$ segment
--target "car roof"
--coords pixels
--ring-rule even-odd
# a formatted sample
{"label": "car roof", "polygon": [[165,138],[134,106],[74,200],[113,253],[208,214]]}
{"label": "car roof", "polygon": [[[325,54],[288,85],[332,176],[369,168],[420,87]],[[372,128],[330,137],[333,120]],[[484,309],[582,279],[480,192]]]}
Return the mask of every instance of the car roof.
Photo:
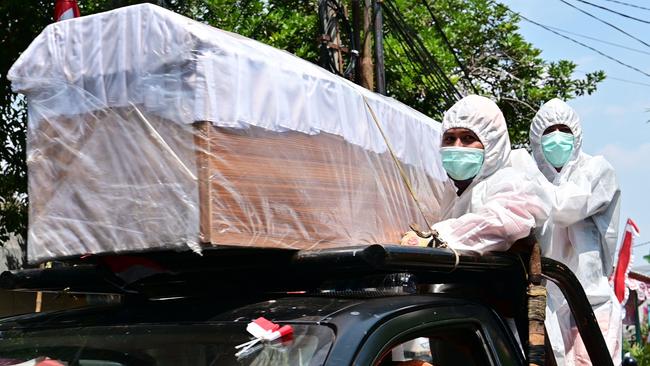
{"label": "car roof", "polygon": [[356,323],[354,318],[366,321],[373,318],[375,323],[392,314],[426,306],[439,306],[469,304],[469,301],[440,294],[422,295],[390,296],[374,298],[344,298],[298,295],[258,300],[206,298],[172,299],[97,306],[53,312],[35,313],[0,319],[0,330],[33,329],[68,327],[124,325],[135,324],[156,324],[210,322],[247,322],[260,316],[278,322],[313,324],[329,323],[342,325],[347,322]]}
{"label": "car roof", "polygon": [[341,318],[347,318],[350,313],[354,316],[363,314],[379,319],[390,315],[396,312],[403,312],[410,308],[426,306],[458,305],[470,303],[469,301],[441,294],[385,296],[373,298],[344,298],[322,297],[292,297],[277,299],[272,299],[262,303],[253,304],[241,307],[220,315],[215,319],[222,320],[235,320],[243,318],[255,318],[261,316],[281,322],[311,322],[315,323],[330,322],[335,322]]}

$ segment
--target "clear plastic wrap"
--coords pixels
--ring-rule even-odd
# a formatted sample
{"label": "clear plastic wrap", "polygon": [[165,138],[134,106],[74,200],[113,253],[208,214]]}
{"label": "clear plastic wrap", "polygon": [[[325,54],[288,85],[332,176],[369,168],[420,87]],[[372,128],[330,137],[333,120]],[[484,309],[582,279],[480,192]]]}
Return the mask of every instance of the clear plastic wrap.
{"label": "clear plastic wrap", "polygon": [[449,189],[439,160],[440,124],[394,100],[370,92],[290,54],[237,35],[208,27],[153,5],[145,4],[52,24],[37,37],[8,73],[15,90],[26,95],[29,104],[28,155],[30,211],[28,241],[29,262],[86,254],[188,247],[198,251],[205,245],[261,246],[298,249],[396,242],[411,222],[426,223],[388,150],[389,144],[404,170],[429,222],[437,221]]}

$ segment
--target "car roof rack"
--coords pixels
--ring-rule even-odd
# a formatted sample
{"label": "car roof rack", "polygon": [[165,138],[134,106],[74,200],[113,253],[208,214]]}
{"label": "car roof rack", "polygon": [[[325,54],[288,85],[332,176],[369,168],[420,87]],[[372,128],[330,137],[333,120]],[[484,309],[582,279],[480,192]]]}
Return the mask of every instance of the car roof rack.
{"label": "car roof rack", "polygon": [[[429,278],[439,283],[460,282],[476,277],[477,273],[499,277],[508,273],[520,281],[525,281],[525,267],[522,260],[514,254],[496,253],[482,256],[465,253],[459,255],[458,266],[454,254],[448,250],[435,248],[422,248],[375,244],[332,249],[306,250],[257,249],[253,248],[212,248],[204,250],[200,256],[192,252],[159,251],[116,255],[87,256],[53,264],[52,268],[37,268],[4,272],[0,277],[0,288],[15,290],[81,293],[103,293],[159,295],[191,295],[193,291],[243,289],[254,291],[292,291],[316,289],[325,281],[345,280],[354,276],[401,272],[430,274]],[[198,278],[204,279],[195,290],[191,282]],[[228,281],[219,280],[227,274]],[[158,289],[157,283],[165,284]]]}
{"label": "car roof rack", "polygon": [[[323,283],[381,274],[398,273],[412,273],[425,283],[447,284],[452,283],[509,284],[518,288],[519,293],[524,295],[527,282],[526,254],[519,253],[491,253],[482,256],[466,252],[460,253],[457,265],[455,253],[446,249],[374,244],[333,249],[291,250],[242,248],[238,249],[207,248],[200,256],[190,252],[153,252],[106,256],[92,256],[70,261],[52,268],[8,271],[0,275],[0,288],[12,290],[84,293],[107,293],[151,297],[174,296],[188,296],[201,293],[236,293],[309,291],[323,288]],[[542,257],[542,272],[545,278],[556,283],[565,296],[591,359],[610,365],[611,359],[606,344],[584,291],[574,274],[562,263]]]}

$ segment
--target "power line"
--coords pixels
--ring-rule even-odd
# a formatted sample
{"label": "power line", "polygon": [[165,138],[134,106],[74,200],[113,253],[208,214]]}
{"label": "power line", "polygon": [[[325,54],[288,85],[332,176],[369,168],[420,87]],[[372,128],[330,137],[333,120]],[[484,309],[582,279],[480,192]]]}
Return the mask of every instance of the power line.
{"label": "power line", "polygon": [[413,64],[418,64],[420,70],[422,70],[423,77],[430,80],[434,86],[436,90],[445,101],[445,110],[460,98],[460,94],[453,84],[447,77],[444,71],[438,64],[435,58],[426,47],[416,32],[410,27],[392,1],[386,0],[382,3],[387,23],[390,29],[395,31],[397,36],[406,52],[407,59]]}
{"label": "power line", "polygon": [[595,4],[585,0],[575,0],[583,3],[609,12],[629,19],[648,24],[650,24],[650,21],[649,21],[639,18],[634,17],[624,13],[619,12],[603,6]]}
{"label": "power line", "polygon": [[[447,99],[453,95],[446,84],[444,79],[439,76],[435,69],[432,69],[430,64],[426,61],[426,55],[422,55],[422,50],[418,48],[412,37],[408,33],[400,24],[404,24],[399,19],[395,19],[392,10],[384,12],[387,16],[387,23],[391,24],[397,34],[401,39],[399,42],[403,49],[407,59],[411,64],[414,69],[420,69],[424,78],[429,80],[434,89]],[[415,67],[417,63],[420,67]]]}
{"label": "power line", "polygon": [[614,3],[636,8],[646,10],[650,10],[650,8],[644,7],[634,4],[624,2],[616,0],[605,0],[603,1],[608,1]]}
{"label": "power line", "polygon": [[[618,77],[607,74],[606,76],[606,80],[612,80],[626,83],[631,84],[642,86],[650,87],[650,83],[645,83]],[[586,75],[586,74],[590,73],[583,70],[576,69],[575,72],[578,72]]]}
{"label": "power line", "polygon": [[650,84],[646,83],[639,82],[625,79],[616,77],[608,76],[606,76],[606,79],[617,80],[615,81],[624,82],[629,84],[633,84],[637,85],[650,87]]}
{"label": "power line", "polygon": [[613,28],[633,39],[643,44],[648,47],[650,47],[650,44],[649,44],[642,40],[638,38],[618,27],[592,14],[570,3],[565,0],[558,0],[560,1],[568,6],[569,6],[583,13],[588,16],[597,20],[600,22],[605,24],[612,28]]}
{"label": "power line", "polygon": [[650,244],[650,241],[647,241],[642,243],[636,244],[634,244],[633,247],[635,248],[646,245]]}
{"label": "power line", "polygon": [[459,59],[455,51],[447,37],[438,20],[435,16],[434,13],[427,0],[422,0],[430,15],[436,28],[440,34],[444,42],[452,54],[456,62],[461,69],[470,87],[471,87],[475,94],[478,94],[478,91],[474,85],[473,85],[468,71],[464,65]]}
{"label": "power line", "polygon": [[[577,33],[574,33],[563,29],[542,24],[525,17],[522,14],[507,8],[507,10],[527,21],[555,34],[589,49],[609,59],[633,70],[641,73],[647,76],[650,76],[649,74],[637,68],[627,64],[592,47],[569,37],[557,32],[562,32],[590,39],[596,41],[637,52],[650,55],[650,52],[645,51],[629,47],[619,44],[602,40],[589,36]],[[650,84],[626,79],[610,76],[608,74],[607,79],[638,85],[650,87]]]}
{"label": "power line", "polygon": [[[406,70],[406,66],[410,66],[410,69],[421,75],[423,79],[423,85],[434,92],[431,94],[436,94],[443,99],[447,99],[444,93],[437,92],[436,81],[432,81],[432,75],[424,70],[425,69],[410,57],[406,57],[407,63],[401,62],[394,63],[396,66],[401,69],[403,73],[408,74]],[[393,47],[386,44],[386,48],[387,54],[391,54],[397,58],[401,57],[400,53],[393,49]],[[438,115],[434,118],[442,118],[443,112],[448,107],[447,104],[439,107],[439,103],[435,102],[438,107],[437,110]],[[403,53],[408,55],[410,51],[404,43],[405,42],[395,42],[401,49]]]}
{"label": "power line", "polygon": [[578,33],[576,33],[566,30],[552,26],[546,25],[547,27],[566,34],[570,34],[576,36],[581,37],[602,43],[628,50],[643,54],[650,55],[650,52],[630,47],[616,43],[607,41],[594,37]]}
{"label": "power line", "polygon": [[593,51],[623,66],[638,72],[646,76],[650,77],[650,74],[635,67],[625,63],[597,49],[586,44],[576,40],[568,36],[562,34],[541,24],[531,20],[518,13],[514,12],[514,13],[519,15],[523,19],[544,29],[570,41],[580,45]]}

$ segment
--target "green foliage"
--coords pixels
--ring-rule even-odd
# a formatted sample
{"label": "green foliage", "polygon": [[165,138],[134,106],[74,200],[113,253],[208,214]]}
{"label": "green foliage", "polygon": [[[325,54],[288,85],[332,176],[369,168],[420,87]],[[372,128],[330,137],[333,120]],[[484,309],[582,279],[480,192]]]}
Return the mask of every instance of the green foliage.
{"label": "green foliage", "polygon": [[0,125],[0,243],[6,242],[11,232],[21,234],[25,237],[27,226],[27,200],[26,161],[25,157],[26,145],[25,132],[27,120],[26,104],[24,99],[12,93],[10,84],[6,77],[8,71],[10,67],[20,54],[51,19],[51,14],[53,7],[53,1],[29,1],[5,0],[0,3],[0,48],[2,52],[0,59],[0,114],[2,121]]}
{"label": "green foliage", "polygon": [[[0,5],[0,46],[2,57],[0,57],[0,114],[1,118],[0,129],[0,245],[6,241],[11,233],[17,234],[26,239],[27,227],[27,182],[26,149],[27,108],[25,100],[22,96],[12,93],[10,83],[6,78],[9,68],[42,30],[53,21],[54,1],[34,0],[1,0]],[[109,9],[127,2],[107,1],[82,2],[80,6],[82,14],[88,14]]]}
{"label": "green foliage", "polygon": [[629,349],[631,355],[637,362],[638,366],[650,366],[650,344],[641,345],[635,344]]}
{"label": "green foliage", "polygon": [[[624,336],[622,348],[623,348],[623,353],[629,352],[632,357],[636,360],[639,366],[650,366],[650,344],[647,343],[643,344],[637,344],[634,339],[629,339]],[[641,338],[644,340],[648,339],[649,326],[646,322],[641,325]]]}
{"label": "green foliage", "polygon": [[[478,93],[494,99],[503,111],[508,123],[511,140],[514,145],[526,144],[530,122],[541,104],[557,96],[565,100],[594,92],[598,83],[605,79],[604,71],[589,72],[582,80],[572,76],[576,66],[572,61],[547,62],[541,58],[541,51],[525,41],[518,31],[518,17],[504,6],[491,0],[446,0],[428,1],[439,23],[458,57],[467,70],[472,87],[467,81],[462,70],[434,26],[432,19],[422,0],[393,0],[403,12],[407,21],[422,37],[425,44],[452,82],[464,93],[474,93],[473,88],[477,89]],[[386,36],[387,49],[391,49],[386,58],[387,89],[398,99],[432,116],[440,116],[440,111],[431,110],[431,103],[426,104],[428,90],[422,88],[421,75],[407,65],[403,65],[406,53],[395,45],[396,41],[389,32]]]}
{"label": "green foliage", "polygon": [[203,0],[167,1],[168,8],[186,16],[224,30],[230,31],[262,42],[287,51],[312,62],[317,62],[318,55],[315,41],[318,33],[317,20],[317,0]]}
{"label": "green foliage", "polygon": [[[538,105],[553,97],[567,99],[595,92],[597,84],[606,77],[602,71],[587,74],[583,79],[572,78],[576,65],[569,61],[546,62],[540,57],[541,53],[518,34],[518,18],[501,5],[489,0],[438,0],[430,3],[455,51],[469,73],[472,85],[482,94],[494,98],[503,110],[509,125],[512,142],[517,145],[526,142],[529,123]],[[3,122],[0,126],[0,244],[12,232],[22,234],[25,238],[27,223],[27,191],[25,153],[26,108],[24,99],[12,93],[6,75],[9,68],[21,53],[44,27],[52,22],[53,1],[35,0],[1,0],[0,5],[0,112]],[[288,51],[313,62],[318,62],[318,49],[317,0],[167,0],[151,2],[165,5],[172,10],[202,22],[250,37]],[[405,52],[389,29],[385,32],[386,56],[386,75],[389,94],[419,110],[434,117],[441,117],[440,97],[426,88],[421,71],[417,66],[405,61]],[[426,46],[436,58],[442,69],[457,88],[467,93],[472,91],[455,59],[432,24],[430,15],[420,0],[393,0],[408,22],[421,36]],[[140,2],[132,0],[78,0],[82,16]]]}

